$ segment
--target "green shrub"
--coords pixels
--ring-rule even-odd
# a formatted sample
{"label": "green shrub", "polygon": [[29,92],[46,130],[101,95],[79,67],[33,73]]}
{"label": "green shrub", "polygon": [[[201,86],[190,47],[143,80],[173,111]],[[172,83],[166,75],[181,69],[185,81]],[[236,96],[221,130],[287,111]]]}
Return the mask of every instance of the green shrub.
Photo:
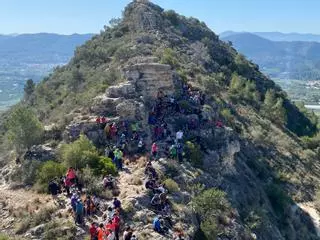
{"label": "green shrub", "polygon": [[234,119],[233,114],[232,116],[231,110],[227,108],[222,108],[224,109],[220,110],[220,113],[221,115],[227,122],[232,123]]}
{"label": "green shrub", "polygon": [[21,166],[20,168],[16,169],[12,176],[11,175],[12,180],[21,182],[27,185],[32,185],[36,182],[37,172],[41,165],[41,162],[36,160],[32,160],[28,161],[24,161]]}
{"label": "green shrub", "polygon": [[[53,221],[46,224],[44,232],[43,240],[52,240],[50,239],[66,240],[73,239],[77,231],[76,226],[70,222],[65,223],[65,222],[62,223],[57,221]],[[61,231],[62,227],[64,230],[66,226],[69,229]]]}
{"label": "green shrub", "polygon": [[225,192],[217,189],[210,189],[206,190],[194,197],[192,204],[193,208],[200,218],[201,224],[200,222],[200,227],[205,236],[209,239],[213,239],[221,232],[223,232],[223,228],[219,226],[219,219],[223,216],[227,216],[231,211],[230,203],[227,201]]}
{"label": "green shrub", "polygon": [[16,105],[11,112],[6,123],[6,127],[8,131],[7,135],[10,141],[11,141],[18,151],[24,148],[28,148],[36,144],[40,143],[44,133],[44,129],[42,125],[35,114],[28,108],[22,105]]}
{"label": "green shrub", "polygon": [[7,235],[0,233],[0,240],[10,240],[10,239]]}
{"label": "green shrub", "polygon": [[66,167],[63,164],[52,161],[48,161],[44,163],[43,163],[37,172],[37,178],[36,176],[37,182],[37,188],[39,192],[46,192],[49,190],[47,189],[48,183],[49,181],[55,178],[59,178],[64,175],[66,171]]}
{"label": "green shrub", "polygon": [[170,193],[177,192],[179,191],[179,186],[174,180],[169,178],[170,179],[167,179],[163,182]]}
{"label": "green shrub", "polygon": [[176,52],[173,49],[169,48],[165,48],[160,61],[163,64],[167,64],[172,66],[173,67],[178,67],[179,65],[179,60],[178,60]]}
{"label": "green shrub", "polygon": [[269,119],[275,123],[280,124],[285,124],[287,121],[287,113],[285,108],[284,107],[284,101],[281,97],[277,97],[275,91],[273,90],[268,90],[265,95],[264,102],[262,108],[262,113]]}
{"label": "green shrub", "polygon": [[273,184],[269,184],[266,188],[266,192],[272,206],[276,213],[281,217],[282,217],[285,211],[291,202],[291,200],[288,196],[281,188],[279,185],[272,183]]}
{"label": "green shrub", "polygon": [[111,159],[109,158],[104,157],[100,157],[99,160],[99,166],[98,171],[99,169],[99,174],[104,175],[110,174],[115,175],[117,174],[117,170],[115,165],[113,164]]}
{"label": "green shrub", "polygon": [[85,167],[91,161],[90,157],[97,156],[98,156],[97,150],[90,140],[85,136],[81,135],[79,139],[72,143],[63,145],[60,150],[60,154],[61,158],[66,166],[67,167],[72,167],[76,169],[81,169]]}
{"label": "green shrub", "polygon": [[102,183],[102,179],[97,177],[94,173],[92,169],[88,168],[84,168],[79,174],[78,176],[81,183],[82,182],[83,183],[87,193],[91,195],[97,195],[95,196],[105,197],[104,193],[106,192]]}
{"label": "green shrub", "polygon": [[187,157],[192,164],[193,166],[198,167],[202,167],[203,165],[203,157],[204,157],[199,145],[195,143],[188,141],[186,142],[187,152]]}
{"label": "green shrub", "polygon": [[167,10],[169,11],[166,11],[163,13],[166,18],[175,26],[177,26],[179,24],[179,20],[178,15],[175,11],[171,10]]}

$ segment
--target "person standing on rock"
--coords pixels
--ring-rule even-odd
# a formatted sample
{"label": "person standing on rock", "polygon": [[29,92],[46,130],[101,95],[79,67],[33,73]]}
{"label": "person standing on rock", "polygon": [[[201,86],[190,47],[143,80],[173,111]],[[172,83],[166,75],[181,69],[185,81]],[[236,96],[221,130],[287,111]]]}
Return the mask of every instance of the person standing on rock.
{"label": "person standing on rock", "polygon": [[83,225],[83,219],[84,207],[82,202],[81,199],[78,199],[76,206],[76,223],[81,225],[82,223]]}

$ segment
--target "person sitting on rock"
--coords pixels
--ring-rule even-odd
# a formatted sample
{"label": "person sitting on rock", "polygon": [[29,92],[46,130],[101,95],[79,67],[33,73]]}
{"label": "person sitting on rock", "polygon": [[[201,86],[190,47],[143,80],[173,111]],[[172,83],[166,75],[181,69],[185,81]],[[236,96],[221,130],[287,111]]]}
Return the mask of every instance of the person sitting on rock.
{"label": "person sitting on rock", "polygon": [[103,184],[105,188],[109,189],[113,189],[114,187],[114,180],[112,176],[110,175],[106,176],[105,176],[103,180]]}
{"label": "person sitting on rock", "polygon": [[155,187],[156,189],[156,184],[155,180],[151,179],[149,179],[145,184],[146,189],[150,189],[150,190],[154,191]]}
{"label": "person sitting on rock", "polygon": [[114,197],[113,204],[114,209],[121,209],[121,201],[119,199],[115,198]]}

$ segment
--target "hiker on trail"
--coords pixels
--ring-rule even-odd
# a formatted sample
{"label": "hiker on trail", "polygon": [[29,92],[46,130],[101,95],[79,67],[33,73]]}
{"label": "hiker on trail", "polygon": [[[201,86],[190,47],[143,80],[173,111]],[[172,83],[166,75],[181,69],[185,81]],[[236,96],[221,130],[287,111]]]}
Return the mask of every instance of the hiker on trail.
{"label": "hiker on trail", "polygon": [[110,205],[107,210],[107,219],[108,221],[113,219],[113,218],[115,211],[114,210]]}
{"label": "hiker on trail", "polygon": [[106,124],[106,125],[104,129],[106,135],[109,140],[111,136],[111,125],[110,124]]}
{"label": "hiker on trail", "polygon": [[115,235],[115,239],[118,240],[119,240],[120,224],[120,218],[116,212],[113,218],[112,223],[113,223],[115,227],[115,232],[114,230]]}
{"label": "hiker on trail", "polygon": [[97,233],[98,237],[98,240],[104,240],[105,236],[105,232],[104,227],[102,223],[100,223],[99,226],[98,231],[97,229],[98,235]]}
{"label": "hiker on trail", "polygon": [[216,125],[217,128],[223,128],[223,124],[221,120],[218,120],[215,125]]}
{"label": "hiker on trail", "polygon": [[115,225],[113,224],[113,220],[111,219],[110,218],[105,226],[105,228],[110,230],[115,231]]}
{"label": "hiker on trail", "polygon": [[75,184],[76,182],[76,174],[75,170],[71,167],[70,167],[67,172],[66,176],[67,180],[68,178],[72,184]]}
{"label": "hiker on trail", "polygon": [[101,122],[101,120],[100,116],[96,118],[96,122],[99,126]]}
{"label": "hiker on trail", "polygon": [[152,179],[158,179],[158,175],[155,169],[150,163],[151,162],[149,162],[146,167],[145,170],[145,175]]}
{"label": "hiker on trail", "polygon": [[75,210],[76,216],[76,220],[75,218],[76,224],[81,224],[79,225],[83,224],[83,219],[84,207],[82,202],[81,199],[78,199],[76,205],[76,212]]}
{"label": "hiker on trail", "polygon": [[157,120],[154,112],[150,112],[152,113],[149,113],[148,124],[152,125],[156,124]]}
{"label": "hiker on trail", "polygon": [[154,159],[158,158],[157,157],[158,149],[158,147],[155,141],[152,145],[151,149],[151,153]]}
{"label": "hiker on trail", "polygon": [[121,203],[119,199],[115,198],[114,197],[113,204],[114,209],[121,209]]}
{"label": "hiker on trail", "polygon": [[98,231],[97,224],[94,222],[92,222],[90,227],[89,230],[90,236],[90,240],[98,240]]}
{"label": "hiker on trail", "polygon": [[143,140],[141,137],[138,143],[138,154],[142,154],[144,151],[144,145]]}
{"label": "hiker on trail", "polygon": [[146,189],[150,189],[150,190],[154,191],[155,187],[156,189],[156,184],[155,180],[151,179],[149,180],[147,180],[147,182],[145,184]]}
{"label": "hiker on trail", "polygon": [[162,193],[167,193],[167,189],[165,188],[165,184],[160,184],[160,186],[156,188],[155,187],[155,191],[161,194]]}
{"label": "hiker on trail", "polygon": [[115,122],[113,122],[110,128],[110,134],[112,139],[114,139],[117,134],[117,127]]}
{"label": "hiker on trail", "polygon": [[85,201],[85,206],[86,214],[89,216],[95,212],[95,207],[94,203],[91,198],[92,197],[88,196],[87,197]]}
{"label": "hiker on trail", "polygon": [[175,144],[172,144],[170,147],[169,151],[170,155],[171,158],[174,159],[177,157],[177,149]]}
{"label": "hiker on trail", "polygon": [[114,146],[114,148],[110,150],[108,154],[108,158],[109,158],[113,161],[115,156],[114,153],[115,148],[116,149]]}
{"label": "hiker on trail", "polygon": [[160,209],[161,205],[160,207],[161,202],[160,195],[156,193],[155,195],[154,193],[154,195],[150,202],[152,206],[156,208],[158,210],[162,210]]}
{"label": "hiker on trail", "polygon": [[180,140],[182,140],[183,136],[183,132],[184,131],[180,130],[176,133],[176,139],[178,143]]}
{"label": "hiker on trail", "polygon": [[78,196],[74,193],[71,198],[71,204],[74,214],[76,211],[76,207],[78,199]]}
{"label": "hiker on trail", "polygon": [[127,226],[123,234],[123,240],[131,240],[131,238],[133,234],[133,232],[130,226]]}
{"label": "hiker on trail", "polygon": [[119,148],[116,148],[115,152],[114,150],[114,161],[113,161],[116,166],[118,170],[122,170],[122,161],[123,153]]}
{"label": "hiker on trail", "polygon": [[178,161],[181,163],[183,160],[183,145],[180,143],[178,143],[177,146],[177,151]]}
{"label": "hiker on trail", "polygon": [[175,236],[174,240],[184,240],[184,235],[183,231],[180,230],[176,232],[178,233],[175,234]]}
{"label": "hiker on trail", "polygon": [[101,129],[104,129],[107,123],[107,120],[103,115],[100,120],[100,123]]}
{"label": "hiker on trail", "polygon": [[52,196],[54,200],[56,199],[58,194],[60,190],[60,188],[58,184],[53,180],[51,180],[48,185],[48,189]]}
{"label": "hiker on trail", "polygon": [[162,229],[160,220],[162,219],[161,216],[156,216],[153,221],[153,229],[157,232],[161,234],[162,232],[163,234],[163,230]]}

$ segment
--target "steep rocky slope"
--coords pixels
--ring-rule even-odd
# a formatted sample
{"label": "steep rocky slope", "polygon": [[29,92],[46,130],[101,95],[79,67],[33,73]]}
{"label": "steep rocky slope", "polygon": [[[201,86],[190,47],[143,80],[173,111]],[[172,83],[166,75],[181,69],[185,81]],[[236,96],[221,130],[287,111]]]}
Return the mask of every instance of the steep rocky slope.
{"label": "steep rocky slope", "polygon": [[[320,175],[316,152],[304,147],[299,136],[315,134],[316,125],[286,98],[286,94],[270,80],[258,71],[258,66],[246,60],[227,44],[223,42],[199,20],[178,15],[172,11],[166,11],[148,1],[136,0],[127,6],[119,23],[103,31],[78,49],[70,63],[56,70],[53,74],[38,85],[32,95],[25,99],[24,103],[36,111],[41,121],[47,125],[43,145],[30,149],[30,157],[45,160],[50,152],[57,161],[61,157],[55,153],[61,142],[74,142],[83,132],[101,151],[112,143],[95,121],[97,116],[105,116],[112,122],[121,123],[125,120],[138,123],[140,131],[149,152],[153,139],[153,126],[148,123],[149,115],[159,104],[159,93],[175,97],[179,111],[169,105],[159,110],[159,117],[165,121],[173,138],[177,130],[184,129],[184,140],[187,150],[182,163],[170,160],[166,152],[168,144],[165,138],[158,141],[160,160],[155,164],[163,179],[172,178],[178,185],[179,191],[170,193],[173,209],[174,228],[183,229],[190,239],[205,239],[199,232],[201,221],[200,214],[193,211],[192,201],[199,193],[199,183],[207,189],[216,188],[225,191],[231,208],[218,209],[219,216],[211,239],[318,239],[312,220],[297,203],[313,201]],[[170,239],[172,236],[161,236],[152,232],[149,221],[156,215],[148,206],[150,197],[142,185],[144,161],[136,157],[136,143],[129,144],[126,171],[119,174],[120,198],[128,210],[124,220],[133,225],[141,239]],[[217,127],[215,122],[222,120],[224,127]],[[199,95],[206,96],[201,100],[192,98]]]}

